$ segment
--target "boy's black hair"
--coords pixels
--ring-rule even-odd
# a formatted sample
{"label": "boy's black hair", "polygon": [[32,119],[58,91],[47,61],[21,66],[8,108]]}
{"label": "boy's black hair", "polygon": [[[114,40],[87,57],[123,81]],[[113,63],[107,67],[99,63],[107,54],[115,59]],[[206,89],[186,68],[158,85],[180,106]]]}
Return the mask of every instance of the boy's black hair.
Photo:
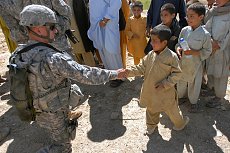
{"label": "boy's black hair", "polygon": [[174,5],[170,3],[168,3],[164,4],[161,8],[161,13],[163,11],[167,11],[171,14],[176,14],[176,9]]}
{"label": "boy's black hair", "polygon": [[131,8],[138,7],[142,9],[143,11],[143,6],[142,2],[138,1],[134,1],[136,2],[132,3]]}
{"label": "boy's black hair", "polygon": [[157,25],[159,26],[155,26],[150,32],[151,35],[157,35],[161,42],[165,40],[169,41],[171,37],[171,31],[167,26],[163,25]]}
{"label": "boy's black hair", "polygon": [[199,2],[195,2],[197,3],[194,3],[190,5],[189,5],[188,9],[191,10],[192,10],[200,16],[203,15],[205,16],[206,10],[205,6],[201,3]]}

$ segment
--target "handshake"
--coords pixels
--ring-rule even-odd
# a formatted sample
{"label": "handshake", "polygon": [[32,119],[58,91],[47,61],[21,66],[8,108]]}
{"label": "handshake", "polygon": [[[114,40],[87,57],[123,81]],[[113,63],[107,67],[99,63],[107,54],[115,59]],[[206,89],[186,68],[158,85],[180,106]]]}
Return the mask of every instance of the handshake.
{"label": "handshake", "polygon": [[126,69],[122,69],[124,68],[116,70],[118,74],[117,79],[120,79],[127,78],[127,77],[129,73],[130,72]]}

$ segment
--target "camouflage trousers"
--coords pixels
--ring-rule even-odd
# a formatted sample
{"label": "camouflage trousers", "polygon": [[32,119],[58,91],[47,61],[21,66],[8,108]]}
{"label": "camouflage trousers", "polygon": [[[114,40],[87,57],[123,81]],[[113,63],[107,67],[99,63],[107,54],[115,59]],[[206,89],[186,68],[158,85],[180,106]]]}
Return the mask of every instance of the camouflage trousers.
{"label": "camouflage trousers", "polygon": [[67,117],[67,111],[58,111],[54,113],[43,112],[36,116],[36,121],[39,126],[46,129],[50,132],[51,136],[54,141],[54,144],[51,145],[40,149],[37,153],[71,153],[72,151],[71,144],[71,140],[73,140],[76,133],[76,123],[74,126]]}

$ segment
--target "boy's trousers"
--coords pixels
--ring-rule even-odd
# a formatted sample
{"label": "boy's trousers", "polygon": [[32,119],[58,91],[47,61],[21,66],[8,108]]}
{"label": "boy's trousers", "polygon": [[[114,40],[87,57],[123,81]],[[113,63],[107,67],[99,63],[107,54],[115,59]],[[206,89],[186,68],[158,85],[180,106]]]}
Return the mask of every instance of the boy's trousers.
{"label": "boy's trousers", "polygon": [[219,78],[217,78],[211,75],[208,75],[208,86],[210,89],[214,88],[215,93],[216,97],[220,98],[224,98],[226,94],[228,80],[228,76],[224,76]]}
{"label": "boy's trousers", "polygon": [[199,68],[197,73],[193,81],[192,82],[188,82],[181,80],[179,81],[177,85],[178,97],[181,98],[188,97],[189,100],[191,104],[197,104],[197,102],[199,98],[201,88],[202,80],[203,71],[202,67],[200,68]]}
{"label": "boy's trousers", "polygon": [[[185,122],[182,115],[181,116],[180,110],[178,106],[178,104],[176,101],[173,106],[162,112],[165,112],[173,123],[176,128],[180,128],[184,126]],[[160,112],[153,112],[150,110],[152,109],[147,107],[146,112],[146,122],[147,128],[156,128],[158,123],[159,123],[160,116]]]}

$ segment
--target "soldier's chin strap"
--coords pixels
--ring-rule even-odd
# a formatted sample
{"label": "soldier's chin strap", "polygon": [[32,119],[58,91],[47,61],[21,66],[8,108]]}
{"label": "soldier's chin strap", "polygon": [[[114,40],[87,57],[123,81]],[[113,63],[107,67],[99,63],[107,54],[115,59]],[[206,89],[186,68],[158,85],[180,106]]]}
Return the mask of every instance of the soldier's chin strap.
{"label": "soldier's chin strap", "polygon": [[29,31],[34,35],[41,38],[48,40],[49,43],[51,43],[55,40],[54,39],[50,39],[50,31],[51,31],[49,27],[45,26],[46,27],[46,31],[48,35],[49,36],[43,36],[38,34],[32,30],[28,27],[28,31]]}

